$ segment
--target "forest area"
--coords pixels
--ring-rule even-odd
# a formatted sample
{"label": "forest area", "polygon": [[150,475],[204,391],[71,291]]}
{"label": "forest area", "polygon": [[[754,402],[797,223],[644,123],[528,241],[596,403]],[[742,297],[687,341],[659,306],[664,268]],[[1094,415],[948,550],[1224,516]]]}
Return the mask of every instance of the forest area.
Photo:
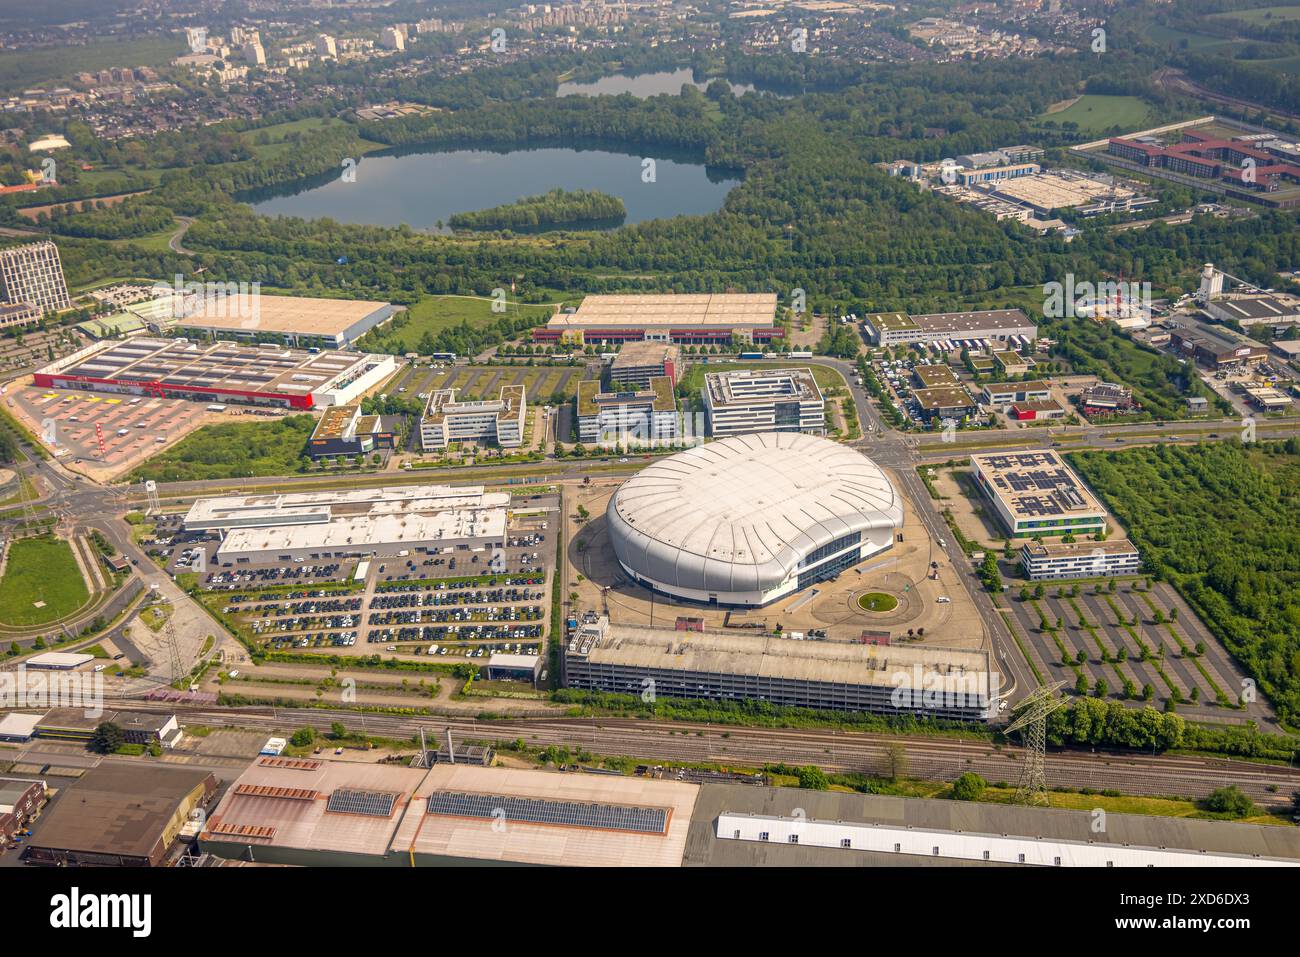
{"label": "forest area", "polygon": [[1115,512],[1139,550],[1147,569],[1172,583],[1251,676],[1274,705],[1281,720],[1293,727],[1300,716],[1300,438],[1283,442],[1246,444],[1226,442],[1130,449],[1119,453],[1081,452],[1071,457],[1083,476]]}

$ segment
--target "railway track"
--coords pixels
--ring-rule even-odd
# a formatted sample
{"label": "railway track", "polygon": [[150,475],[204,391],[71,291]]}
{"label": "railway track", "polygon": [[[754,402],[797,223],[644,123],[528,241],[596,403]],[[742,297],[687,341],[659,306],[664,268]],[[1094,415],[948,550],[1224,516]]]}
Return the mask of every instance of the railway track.
{"label": "railway track", "polygon": [[[832,772],[888,773],[890,745],[904,747],[907,776],[948,781],[970,770],[993,782],[1018,780],[1023,752],[1018,746],[977,739],[895,735],[821,729],[762,728],[616,718],[555,718],[482,720],[460,716],[417,718],[321,709],[280,709],[265,707],[225,709],[133,700],[123,705],[136,709],[176,712],[192,723],[286,731],[305,726],[327,730],[333,721],[370,735],[408,740],[422,728],[438,733],[448,728],[462,740],[494,742],[521,739],[531,747],[561,746],[652,762],[706,763],[754,768],[778,760],[791,765],[815,765]],[[1201,798],[1220,787],[1234,783],[1263,807],[1288,806],[1293,792],[1300,789],[1300,770],[1291,767],[1201,756],[1100,751],[1064,750],[1048,753],[1048,783],[1055,787],[1114,789],[1125,794]]]}

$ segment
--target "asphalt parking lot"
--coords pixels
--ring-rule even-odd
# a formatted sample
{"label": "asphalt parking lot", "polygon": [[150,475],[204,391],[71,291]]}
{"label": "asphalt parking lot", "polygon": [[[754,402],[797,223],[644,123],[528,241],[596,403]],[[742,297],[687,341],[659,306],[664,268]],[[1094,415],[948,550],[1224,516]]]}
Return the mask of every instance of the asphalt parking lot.
{"label": "asphalt parking lot", "polygon": [[32,387],[11,390],[13,405],[34,428],[35,432],[64,464],[87,464],[115,472],[131,467],[193,430],[213,415],[204,405],[183,400]]}
{"label": "asphalt parking lot", "polygon": [[409,555],[369,557],[362,579],[357,579],[360,558],[233,565],[216,559],[217,535],[183,533],[179,515],[163,516],[150,546],[171,574],[197,573],[211,607],[239,630],[244,641],[280,651],[323,649],[332,654],[484,657],[494,651],[541,655],[549,621],[550,569],[554,569],[556,513],[546,510],[544,500],[529,499],[513,514],[503,549],[451,548],[438,553],[412,549]]}

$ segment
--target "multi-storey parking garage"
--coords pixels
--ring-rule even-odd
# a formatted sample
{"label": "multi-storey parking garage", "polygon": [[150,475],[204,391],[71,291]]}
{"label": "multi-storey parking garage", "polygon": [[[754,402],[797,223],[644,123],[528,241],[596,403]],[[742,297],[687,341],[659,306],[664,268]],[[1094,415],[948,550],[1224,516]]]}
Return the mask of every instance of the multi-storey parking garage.
{"label": "multi-storey parking garage", "polygon": [[638,582],[675,598],[712,604],[745,607],[760,606],[825,579],[892,545],[904,517],[901,497],[882,470],[859,452],[824,439],[799,433],[766,432],[733,437],[691,449],[648,466],[622,486],[611,498],[607,510],[610,539],[621,566]]}

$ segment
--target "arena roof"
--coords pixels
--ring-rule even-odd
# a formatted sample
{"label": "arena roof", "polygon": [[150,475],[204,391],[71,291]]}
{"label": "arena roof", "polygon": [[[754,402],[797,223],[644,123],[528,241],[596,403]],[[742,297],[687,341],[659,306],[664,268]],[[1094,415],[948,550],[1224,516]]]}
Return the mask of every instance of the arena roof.
{"label": "arena roof", "polygon": [[766,432],[736,436],[685,451],[651,464],[629,480],[612,496],[608,510],[615,547],[620,559],[657,581],[674,582],[684,577],[696,583],[681,586],[731,591],[770,588],[784,581],[808,552],[854,531],[902,525],[902,499],[882,470],[872,460],[845,446],[807,434]]}

